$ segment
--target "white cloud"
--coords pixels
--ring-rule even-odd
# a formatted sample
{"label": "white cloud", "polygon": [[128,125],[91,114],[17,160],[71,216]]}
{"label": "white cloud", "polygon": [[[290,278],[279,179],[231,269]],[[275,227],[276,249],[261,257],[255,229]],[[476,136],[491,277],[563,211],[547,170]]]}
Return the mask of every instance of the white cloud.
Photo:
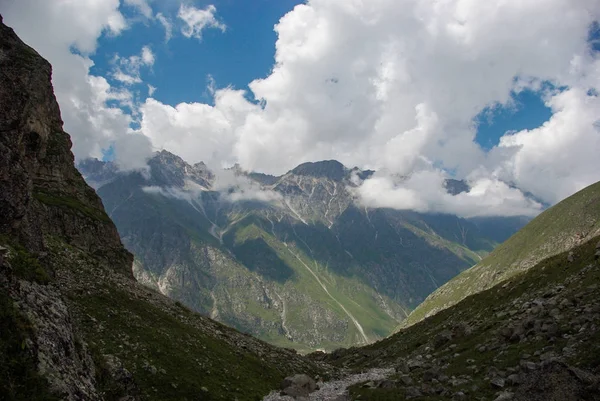
{"label": "white cloud", "polygon": [[148,95],[149,97],[153,96],[153,95],[157,89],[156,87],[150,84],[147,85],[148,89]]}
{"label": "white cloud", "polygon": [[188,38],[193,37],[201,40],[202,36],[203,30],[210,28],[220,29],[223,33],[226,29],[226,25],[218,21],[215,16],[217,10],[214,5],[209,5],[204,9],[199,9],[192,6],[187,6],[182,4],[179,9],[178,16],[185,24],[181,30],[182,34]]}
{"label": "white cloud", "polygon": [[[128,90],[111,87],[105,78],[91,75],[89,71],[93,64],[89,56],[95,52],[98,38],[103,34],[117,35],[127,27],[126,21],[118,10],[119,0],[42,1],[30,0],[8,0],[1,3],[0,8],[5,23],[14,28],[18,35],[51,63],[53,67],[53,84],[67,132],[71,135],[73,142],[73,152],[77,158],[94,157],[102,158],[102,150],[116,143],[120,144],[131,139],[129,126],[132,118],[120,108],[108,106],[107,102],[115,100],[124,105],[133,105],[132,95]],[[133,151],[117,144],[116,162],[125,165],[140,165],[142,144],[151,145],[147,139],[137,137],[137,149]],[[131,154],[135,154],[136,161],[131,161]],[[72,53],[73,48],[80,54]]]}
{"label": "white cloud", "polygon": [[152,51],[148,45],[144,46],[143,45],[141,56],[142,63],[147,66],[151,66],[153,65],[155,61],[155,57]]}
{"label": "white cloud", "polygon": [[444,186],[445,176],[442,172],[434,170],[422,170],[402,179],[381,173],[377,173],[357,188],[350,188],[358,197],[359,202],[367,207],[376,208],[390,208],[404,210],[413,210],[424,213],[440,213],[453,214],[464,217],[489,216],[534,216],[542,210],[542,205],[524,196],[522,192],[494,178],[481,178],[468,181],[471,187],[469,191],[454,195],[449,194]]}
{"label": "white cloud", "polygon": [[152,9],[149,5],[147,0],[124,0],[125,4],[135,8],[136,9],[145,17],[147,18],[151,18],[152,16]]}
{"label": "white cloud", "polygon": [[128,57],[122,57],[118,54],[113,58],[114,69],[111,76],[116,80],[125,84],[130,85],[143,82],[142,81],[140,73],[142,67],[152,67],[155,61],[155,57],[150,47],[147,45],[142,47],[139,55],[135,55]]}
{"label": "white cloud", "polygon": [[279,204],[283,200],[283,196],[277,192],[263,188],[260,184],[243,175],[238,174],[232,169],[212,169],[215,174],[215,180],[212,187],[213,190],[221,192],[221,195],[230,202],[247,201],[257,201],[267,203]]}
{"label": "white cloud", "polygon": [[584,187],[600,179],[600,97],[590,96],[580,88],[573,88],[557,94],[550,99],[548,103],[554,113],[551,119],[540,127],[532,130],[525,130],[502,137],[497,150],[514,150],[514,155],[497,168],[498,173],[507,180],[516,184],[525,191],[529,191],[548,203],[555,203]]}
{"label": "white cloud", "polygon": [[[600,17],[597,0],[546,0],[542,6],[534,0],[505,0],[501,1],[451,0],[440,2],[409,0],[375,0],[367,2],[340,0],[308,0],[283,17],[275,28],[278,35],[274,66],[268,77],[250,82],[250,89],[260,105],[247,102],[242,93],[228,88],[215,91],[215,104],[183,103],[173,107],[149,100],[142,108],[141,132],[150,137],[155,147],[169,149],[193,163],[202,160],[225,164],[239,162],[245,169],[281,173],[306,160],[338,159],[346,165],[388,169],[401,175],[431,171],[431,165],[470,180],[486,194],[506,195],[513,209],[529,213],[537,207],[499,180],[506,180],[544,200],[553,202],[600,179],[600,148],[591,110],[598,100],[584,95],[590,87],[600,88],[600,64],[587,45],[588,26]],[[526,89],[539,90],[546,81],[580,96],[550,94],[551,102],[559,102],[549,126],[507,137],[489,155],[475,143],[474,116],[489,107],[513,107],[511,94]],[[489,195],[472,195],[464,201],[478,200],[482,210],[488,206]],[[499,213],[512,213],[502,203],[491,208]],[[547,154],[545,163],[534,155],[542,150]],[[462,197],[449,199],[440,194],[440,201],[451,202]],[[555,160],[568,167],[551,167]],[[422,205],[430,200],[416,199]],[[194,34],[190,24],[187,35]],[[444,209],[429,206],[430,211]]]}
{"label": "white cloud", "polygon": [[163,27],[165,31],[165,42],[169,42],[169,41],[172,37],[173,26],[172,25],[171,21],[161,13],[156,13],[156,18]]}
{"label": "white cloud", "polygon": [[[415,209],[452,210],[463,214],[484,213],[486,208],[505,214],[515,210],[530,214],[537,206],[501,181],[509,182],[547,202],[554,202],[600,178],[600,146],[597,121],[598,97],[587,94],[589,89],[600,90],[600,59],[587,48],[588,26],[600,17],[598,0],[545,0],[543,6],[535,0],[448,0],[444,1],[390,0],[354,1],[341,0],[308,0],[283,17],[275,28],[278,36],[273,69],[267,77],[249,83],[251,94],[259,103],[247,102],[242,91],[226,88],[213,90],[214,104],[182,103],[172,107],[149,97],[140,107],[140,133],[150,139],[153,148],[165,148],[193,163],[201,160],[219,167],[239,162],[245,169],[281,173],[306,160],[337,159],[349,166],[382,169],[412,177],[401,184],[384,175],[362,185],[389,195],[378,201],[400,208],[413,204]],[[128,90],[114,90],[104,78],[89,76],[90,57],[102,32],[116,35],[127,27],[116,0],[92,0],[73,2],[39,2],[32,0],[7,0],[0,7],[7,23],[54,64],[54,82],[67,130],[74,135],[74,151],[78,157],[93,155],[129,131],[130,116],[105,104],[110,98],[132,103]],[[545,81],[567,90],[545,96],[554,113],[550,121],[536,129],[506,135],[498,146],[487,154],[475,142],[474,117],[488,107],[511,106],[511,92],[527,89],[539,90]],[[183,35],[200,39],[205,29],[227,29],[217,18],[214,5],[201,9],[181,5],[178,16],[183,23]],[[441,190],[442,170],[469,180],[474,190],[449,199]],[[139,71],[119,64],[121,80],[140,83]],[[435,191],[421,196],[422,188],[410,183],[415,177],[430,179]],[[166,41],[171,37],[172,23],[164,14],[154,16],[165,28]],[[150,67],[153,53],[140,53],[138,65]],[[499,204],[493,203],[493,195],[503,198]],[[462,212],[458,200],[470,206]],[[72,45],[83,55],[70,53]],[[365,195],[364,203],[374,202]]]}

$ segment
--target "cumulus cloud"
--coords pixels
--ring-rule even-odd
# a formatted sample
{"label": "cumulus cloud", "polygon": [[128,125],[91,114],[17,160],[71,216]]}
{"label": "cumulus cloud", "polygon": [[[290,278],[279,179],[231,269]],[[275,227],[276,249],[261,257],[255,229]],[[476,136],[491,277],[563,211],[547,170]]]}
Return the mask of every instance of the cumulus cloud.
{"label": "cumulus cloud", "polygon": [[[541,8],[539,2],[516,0],[495,1],[463,0],[428,2],[413,0],[356,2],[343,0],[309,0],[284,16],[275,28],[278,36],[273,69],[267,77],[248,84],[257,104],[246,101],[244,92],[227,88],[214,91],[214,104],[184,103],[171,107],[150,98],[142,107],[141,133],[147,135],[155,146],[171,150],[191,162],[209,160],[225,164],[239,162],[245,169],[281,173],[306,160],[338,159],[346,165],[382,169],[417,178],[436,170],[472,180],[472,193],[448,199],[438,184],[440,202],[462,202],[504,214],[527,213],[540,209],[518,190],[528,191],[545,201],[552,203],[600,178],[600,146],[592,109],[597,106],[597,96],[587,90],[600,87],[600,66],[597,53],[591,52],[587,41],[589,26],[600,17],[600,8],[596,0],[547,0]],[[474,140],[477,128],[473,118],[488,108],[512,106],[512,95],[525,89],[542,90],[547,82],[564,91],[546,94],[554,115],[549,122],[536,130],[507,134],[496,148],[487,154]],[[382,176],[371,184],[386,189],[402,190],[390,194],[402,209],[416,191]],[[444,210],[423,196],[411,200],[431,210]],[[506,202],[490,208],[491,195],[504,196]]]}
{"label": "cumulus cloud", "polygon": [[152,67],[155,61],[155,57],[150,47],[147,45],[142,47],[139,55],[135,55],[128,57],[121,57],[120,55],[116,54],[113,60],[113,63],[115,67],[112,76],[116,80],[128,85],[130,85],[143,82],[142,81],[140,73],[142,67]]}
{"label": "cumulus cloud", "polygon": [[220,192],[225,199],[231,202],[246,201],[257,201],[265,203],[270,203],[277,204],[284,199],[280,193],[264,188],[258,183],[241,174],[234,169],[215,169],[215,180],[212,189]]}
{"label": "cumulus cloud", "polygon": [[424,213],[439,213],[452,214],[464,217],[495,216],[534,216],[542,210],[542,205],[537,202],[526,197],[521,191],[493,178],[480,178],[469,180],[470,190],[454,195],[448,193],[444,185],[446,177],[442,172],[434,170],[423,170],[414,173],[407,177],[391,176],[385,173],[377,173],[371,178],[363,182],[359,187],[351,189],[358,196],[358,200],[362,205],[372,208],[387,208],[413,210]]}
{"label": "cumulus cloud", "polygon": [[181,30],[183,35],[189,38],[193,37],[200,40],[202,39],[203,30],[210,28],[220,29],[224,33],[226,29],[226,25],[219,21],[215,16],[217,10],[214,5],[209,5],[204,9],[195,8],[195,7],[182,4],[179,9],[178,16],[184,23],[184,25]]}
{"label": "cumulus cloud", "polygon": [[[523,191],[551,204],[600,178],[600,147],[597,117],[600,87],[600,58],[588,43],[589,26],[600,18],[598,0],[545,0],[542,8],[535,0],[452,0],[444,1],[394,0],[353,1],[341,0],[309,0],[284,16],[276,26],[275,64],[267,77],[249,83],[250,93],[232,88],[212,88],[213,102],[168,105],[150,97],[139,106],[139,134],[148,138],[153,148],[166,148],[192,163],[202,161],[218,167],[240,163],[244,169],[281,174],[306,160],[338,159],[346,165],[391,171],[365,182],[359,194],[364,203],[421,210],[487,213],[485,209],[501,214],[532,213],[540,208],[523,195]],[[106,104],[111,99],[131,100],[131,92],[112,88],[104,78],[88,75],[92,63],[88,55],[95,50],[97,38],[104,32],[116,35],[128,26],[115,0],[91,0],[76,2],[37,2],[33,0],[9,0],[1,5],[6,22],[55,65],[54,81],[68,132],[73,132],[75,155],[95,156],[118,136],[127,134],[132,117]],[[554,89],[543,93],[553,114],[550,120],[537,129],[507,133],[489,153],[480,148],[474,140],[477,129],[473,119],[485,109],[511,106],[513,94],[526,89],[546,91],[549,82]],[[203,9],[182,5],[178,13],[184,36],[201,39],[205,29],[227,29],[217,18],[214,5]],[[439,182],[450,174],[470,181],[472,191],[448,198]],[[157,13],[156,20],[164,26],[167,41],[172,35],[173,23],[165,16]],[[431,193],[417,186],[416,178],[432,183]],[[140,77],[121,65],[121,72],[136,81]],[[128,4],[144,8],[142,0],[128,0]],[[380,194],[376,200],[366,194],[368,188]],[[398,174],[410,178],[400,183],[395,178]],[[498,204],[492,202],[493,195],[502,198]],[[461,201],[470,206],[461,210]],[[80,54],[69,52],[73,46]]]}

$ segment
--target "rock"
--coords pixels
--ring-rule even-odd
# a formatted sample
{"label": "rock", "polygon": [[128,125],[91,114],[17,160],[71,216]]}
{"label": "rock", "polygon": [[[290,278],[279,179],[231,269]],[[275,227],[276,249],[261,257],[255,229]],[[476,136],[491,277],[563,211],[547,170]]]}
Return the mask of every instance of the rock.
{"label": "rock", "polygon": [[294,397],[298,397],[307,396],[312,392],[316,390],[316,383],[314,379],[305,374],[296,374],[296,375],[287,377],[283,380],[280,386],[282,395],[288,395]]}
{"label": "rock", "polygon": [[411,376],[407,375],[403,375],[399,377],[399,380],[403,385],[408,386],[412,385],[413,384],[413,380]]}
{"label": "rock", "polygon": [[438,373],[437,369],[429,369],[423,373],[423,381],[428,382],[432,381],[432,380],[437,378],[439,375],[439,371]]}
{"label": "rock", "polygon": [[451,341],[453,336],[451,331],[447,330],[443,330],[442,332],[438,333],[434,340],[434,348],[438,348],[450,341]]}
{"label": "rock", "polygon": [[408,362],[408,365],[407,365],[410,371],[412,371],[423,367],[424,365],[423,361],[416,359]]}
{"label": "rock", "polygon": [[574,260],[574,254],[571,250],[568,254],[567,261],[569,262],[573,262]]}
{"label": "rock", "polygon": [[505,385],[505,380],[502,378],[498,376],[493,378],[490,381],[491,386],[495,388],[503,388]]}
{"label": "rock", "polygon": [[377,384],[377,388],[387,389],[396,388],[397,386],[397,382],[390,380],[383,380]]}
{"label": "rock", "polygon": [[406,361],[402,359],[396,361],[394,368],[396,372],[403,373],[408,373],[409,371],[410,370]]}
{"label": "rock", "polygon": [[494,401],[510,401],[514,399],[514,393],[506,391],[504,392],[498,393]]}
{"label": "rock", "polygon": [[513,373],[507,377],[506,381],[509,385],[513,386],[517,385],[521,383],[521,379],[519,375]]}
{"label": "rock", "polygon": [[416,387],[407,387],[405,390],[405,397],[408,399],[412,398],[421,397],[422,395],[421,391]]}

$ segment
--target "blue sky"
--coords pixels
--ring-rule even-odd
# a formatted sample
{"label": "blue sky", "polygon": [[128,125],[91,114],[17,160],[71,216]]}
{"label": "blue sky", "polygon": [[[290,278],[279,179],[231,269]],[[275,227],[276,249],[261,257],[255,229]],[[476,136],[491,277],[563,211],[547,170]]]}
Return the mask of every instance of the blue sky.
{"label": "blue sky", "polygon": [[[192,4],[196,7],[204,8],[211,4],[217,8],[217,18],[227,26],[225,33],[215,29],[204,30],[202,41],[187,38],[176,34],[166,44],[164,40],[164,29],[158,24],[140,22],[117,37],[103,35],[99,41],[99,52],[92,58],[96,64],[91,71],[105,77],[112,67],[110,63],[115,52],[125,57],[138,53],[141,47],[150,43],[152,49],[156,56],[156,62],[151,71],[143,71],[142,77],[143,81],[159,88],[153,97],[166,104],[175,105],[181,102],[208,102],[212,100],[207,91],[208,76],[212,76],[218,87],[232,86],[238,89],[247,89],[247,85],[254,79],[266,77],[274,64],[275,44],[277,38],[274,27],[282,16],[293,9],[295,5],[303,2],[296,0],[255,0],[249,1],[227,0],[197,1]],[[168,1],[163,4],[152,3],[155,9],[167,15],[177,15],[178,3]],[[133,15],[134,11],[128,7],[122,7],[122,12],[126,15]]]}

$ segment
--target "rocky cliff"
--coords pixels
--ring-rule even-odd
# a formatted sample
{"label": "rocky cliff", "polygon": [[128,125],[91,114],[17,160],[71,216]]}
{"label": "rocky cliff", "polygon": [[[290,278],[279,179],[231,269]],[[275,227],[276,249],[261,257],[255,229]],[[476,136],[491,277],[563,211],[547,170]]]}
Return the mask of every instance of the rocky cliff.
{"label": "rocky cliff", "polygon": [[3,24],[0,16],[0,324],[0,394],[2,399],[129,400],[237,399],[254,400],[278,384],[285,375],[296,372],[325,374],[328,368],[306,361],[290,350],[278,349],[194,313],[177,303],[137,283],[131,273],[133,257],[122,245],[115,227],[94,190],[87,185],[75,167],[69,135],[63,131],[59,108],[53,95],[50,65]]}

